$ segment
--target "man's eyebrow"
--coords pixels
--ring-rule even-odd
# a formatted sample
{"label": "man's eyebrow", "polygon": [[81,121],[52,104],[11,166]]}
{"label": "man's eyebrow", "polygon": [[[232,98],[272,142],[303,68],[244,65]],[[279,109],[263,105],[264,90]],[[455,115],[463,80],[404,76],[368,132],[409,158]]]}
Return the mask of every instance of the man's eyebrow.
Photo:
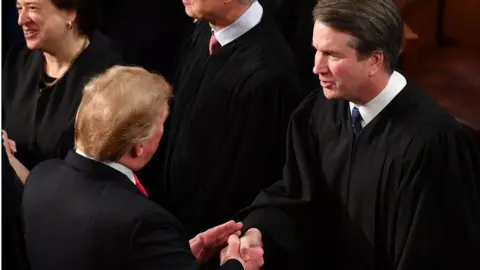
{"label": "man's eyebrow", "polygon": [[326,54],[333,55],[338,55],[342,56],[344,55],[340,52],[335,50],[329,49],[322,49],[324,50],[319,50],[322,52]]}

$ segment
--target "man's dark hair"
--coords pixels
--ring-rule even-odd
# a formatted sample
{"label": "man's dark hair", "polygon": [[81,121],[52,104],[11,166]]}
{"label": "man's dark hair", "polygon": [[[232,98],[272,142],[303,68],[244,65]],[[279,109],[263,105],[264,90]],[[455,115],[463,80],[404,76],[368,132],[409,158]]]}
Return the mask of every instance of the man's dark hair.
{"label": "man's dark hair", "polygon": [[382,51],[384,55],[384,64],[387,72],[392,73],[396,67],[401,49],[403,37],[403,21],[394,1],[388,0],[318,0],[313,12],[314,21],[320,22],[338,31],[352,35],[354,39],[351,45],[357,52],[360,58],[368,57],[376,50]]}

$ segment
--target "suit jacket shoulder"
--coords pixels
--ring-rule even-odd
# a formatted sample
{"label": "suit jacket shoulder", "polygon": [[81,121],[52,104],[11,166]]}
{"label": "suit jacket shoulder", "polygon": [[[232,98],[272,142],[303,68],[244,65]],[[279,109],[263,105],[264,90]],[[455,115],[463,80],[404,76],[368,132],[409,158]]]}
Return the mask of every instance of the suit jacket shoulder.
{"label": "suit jacket shoulder", "polygon": [[[138,189],[125,175],[103,164],[70,152],[65,160],[53,160],[42,162],[31,171],[27,180],[23,200],[23,214],[25,225],[25,241],[32,269],[67,269],[78,270],[95,269],[198,269],[197,262],[190,250],[189,241],[179,221],[165,209],[149,200]],[[235,269],[234,262],[226,264],[227,269]],[[48,243],[48,248],[43,244]]]}

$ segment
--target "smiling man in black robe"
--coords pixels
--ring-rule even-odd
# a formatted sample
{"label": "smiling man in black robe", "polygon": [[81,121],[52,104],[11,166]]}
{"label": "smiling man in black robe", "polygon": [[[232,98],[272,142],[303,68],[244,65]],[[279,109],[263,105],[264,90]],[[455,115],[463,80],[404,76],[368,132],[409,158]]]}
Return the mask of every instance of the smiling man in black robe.
{"label": "smiling man in black robe", "polygon": [[394,70],[402,42],[403,24],[399,13],[392,1],[376,0],[319,0],[314,12],[315,22],[312,42],[316,50],[314,72],[318,76],[324,91],[314,93],[305,99],[292,115],[287,136],[287,154],[282,181],[261,192],[252,206],[240,215],[247,230],[241,241],[244,247],[264,244],[266,269],[376,269],[380,270],[447,269],[480,269],[480,157],[471,140],[461,129],[458,123],[437,104],[403,76]]}
{"label": "smiling man in black robe", "polygon": [[[230,219],[236,212],[250,204],[261,189],[270,185],[280,178],[285,157],[284,146],[289,116],[300,101],[300,92],[296,76],[293,58],[285,41],[257,1],[249,0],[183,0],[188,16],[198,19],[195,32],[184,48],[177,79],[174,85],[175,92],[170,119],[166,130],[163,161],[162,194],[157,199],[180,219],[191,237],[221,221]],[[150,168],[156,169],[157,164],[154,160]]]}

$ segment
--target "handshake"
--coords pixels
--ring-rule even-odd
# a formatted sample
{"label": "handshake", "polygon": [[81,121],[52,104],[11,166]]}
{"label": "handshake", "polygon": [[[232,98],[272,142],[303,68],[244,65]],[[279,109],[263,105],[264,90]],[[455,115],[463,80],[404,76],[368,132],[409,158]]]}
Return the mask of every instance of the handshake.
{"label": "handshake", "polygon": [[259,269],[264,264],[262,243],[260,230],[253,228],[249,229],[242,237],[240,231],[243,227],[243,223],[237,223],[230,221],[221,225],[217,226],[199,234],[190,240],[190,247],[193,254],[199,263],[205,262],[220,250],[220,261],[222,265],[229,260],[234,259],[238,260],[242,265],[245,270]]}

